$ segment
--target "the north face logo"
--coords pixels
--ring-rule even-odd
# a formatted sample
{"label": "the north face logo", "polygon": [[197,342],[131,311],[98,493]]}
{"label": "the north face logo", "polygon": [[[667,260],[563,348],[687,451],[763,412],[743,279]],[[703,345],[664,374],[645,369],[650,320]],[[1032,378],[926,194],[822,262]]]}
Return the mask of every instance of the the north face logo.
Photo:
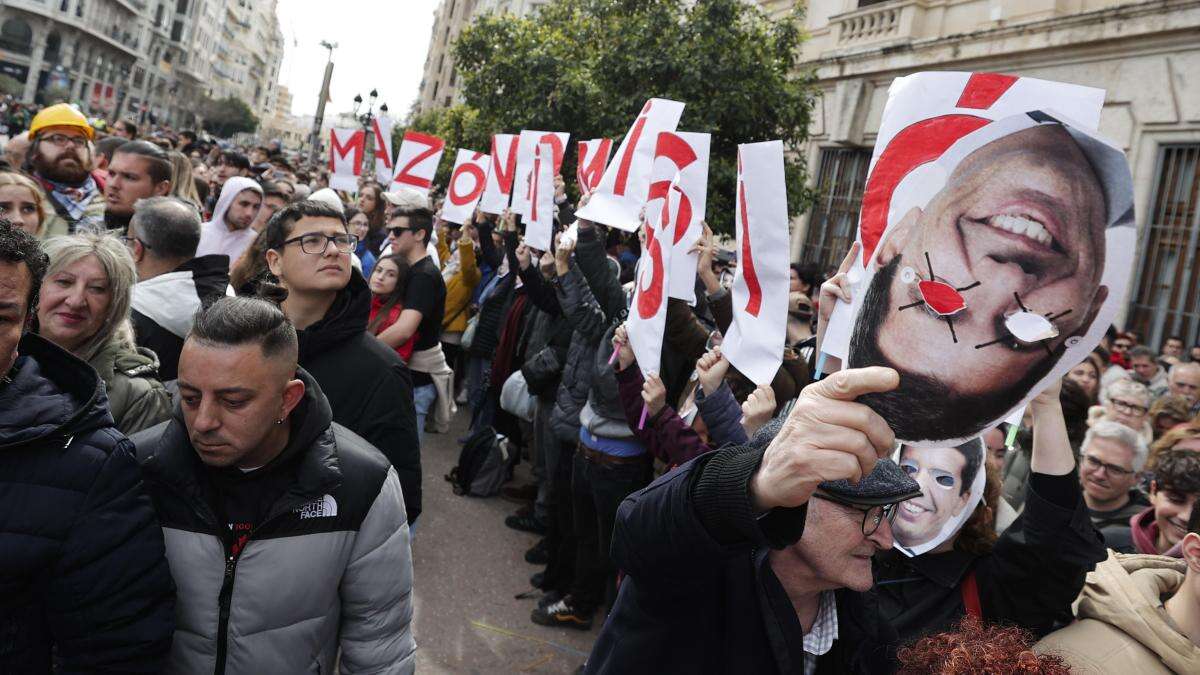
{"label": "the north face logo", "polygon": [[320,517],[335,517],[337,514],[337,502],[331,495],[327,494],[321,498],[305,504],[295,509],[301,519],[315,518]]}

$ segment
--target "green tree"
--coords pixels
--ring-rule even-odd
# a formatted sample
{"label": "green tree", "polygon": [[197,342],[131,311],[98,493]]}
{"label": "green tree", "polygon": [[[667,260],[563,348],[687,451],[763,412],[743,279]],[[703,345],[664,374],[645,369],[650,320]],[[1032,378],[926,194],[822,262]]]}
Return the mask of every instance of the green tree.
{"label": "green tree", "polygon": [[[453,162],[453,146],[488,151],[491,133],[536,129],[572,132],[572,140],[600,137],[621,138],[648,97],[662,97],[687,103],[678,129],[712,134],[707,219],[717,232],[732,232],[737,144],[778,139],[785,143],[789,212],[796,215],[810,202],[802,153],[815,93],[812,73],[798,72],[796,60],[802,37],[798,12],[774,21],[755,6],[740,0],[699,0],[689,7],[679,0],[558,0],[543,7],[537,17],[485,16],[463,31],[453,47],[464,105],[413,119],[412,127],[444,131],[448,147],[443,166]],[[572,150],[564,161],[563,173],[573,185],[575,154]]]}
{"label": "green tree", "polygon": [[220,100],[205,98],[201,101],[198,107],[199,112],[204,121],[203,128],[207,131],[219,137],[226,138],[238,133],[247,133],[254,132],[258,127],[259,121],[245,102],[236,97],[231,96]]}

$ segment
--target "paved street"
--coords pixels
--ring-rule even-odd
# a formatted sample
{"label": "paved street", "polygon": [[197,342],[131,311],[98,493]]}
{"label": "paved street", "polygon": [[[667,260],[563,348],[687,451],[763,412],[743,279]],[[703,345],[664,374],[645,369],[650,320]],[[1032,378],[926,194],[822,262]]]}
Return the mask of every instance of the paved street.
{"label": "paved street", "polygon": [[[484,499],[456,496],[443,478],[456,463],[460,446],[454,441],[463,434],[469,413],[461,409],[448,434],[428,434],[422,453],[424,480],[423,510],[415,533],[413,547],[415,574],[415,631],[418,648],[418,673],[572,673],[583,663],[600,626],[589,632],[535,626],[528,617],[537,600],[513,597],[530,590],[529,576],[540,569],[523,561],[524,553],[538,538],[505,527],[502,520],[518,506],[498,497]],[[518,468],[516,484],[529,482],[529,466],[524,463]]]}

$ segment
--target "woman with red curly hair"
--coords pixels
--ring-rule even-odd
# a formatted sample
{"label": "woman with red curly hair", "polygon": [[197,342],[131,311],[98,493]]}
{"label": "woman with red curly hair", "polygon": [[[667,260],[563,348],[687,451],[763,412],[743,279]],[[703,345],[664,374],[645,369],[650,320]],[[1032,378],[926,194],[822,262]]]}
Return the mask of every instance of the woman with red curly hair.
{"label": "woman with red curly hair", "polygon": [[897,675],[974,675],[978,673],[1002,673],[1008,675],[1069,675],[1070,669],[1062,658],[1056,655],[1035,653],[1032,648],[1034,636],[1020,627],[989,625],[972,616],[966,616],[953,630],[925,637],[914,644],[899,650]]}

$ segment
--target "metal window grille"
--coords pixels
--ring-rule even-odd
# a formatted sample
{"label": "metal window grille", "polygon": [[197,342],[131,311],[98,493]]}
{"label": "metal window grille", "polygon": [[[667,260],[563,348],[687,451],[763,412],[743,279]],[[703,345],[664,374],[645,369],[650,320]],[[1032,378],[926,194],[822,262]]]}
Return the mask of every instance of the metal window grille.
{"label": "metal window grille", "polygon": [[1147,223],[1143,229],[1135,290],[1132,296],[1127,327],[1138,332],[1146,344],[1156,346],[1169,336],[1179,335],[1189,345],[1197,344],[1200,333],[1200,169],[1200,143],[1163,145],[1160,149],[1156,169],[1156,183]]}
{"label": "metal window grille", "polygon": [[865,184],[872,151],[868,148],[828,148],[821,151],[816,183],[817,200],[810,214],[804,245],[800,255],[800,262],[818,267],[822,272],[836,269],[854,241]]}

